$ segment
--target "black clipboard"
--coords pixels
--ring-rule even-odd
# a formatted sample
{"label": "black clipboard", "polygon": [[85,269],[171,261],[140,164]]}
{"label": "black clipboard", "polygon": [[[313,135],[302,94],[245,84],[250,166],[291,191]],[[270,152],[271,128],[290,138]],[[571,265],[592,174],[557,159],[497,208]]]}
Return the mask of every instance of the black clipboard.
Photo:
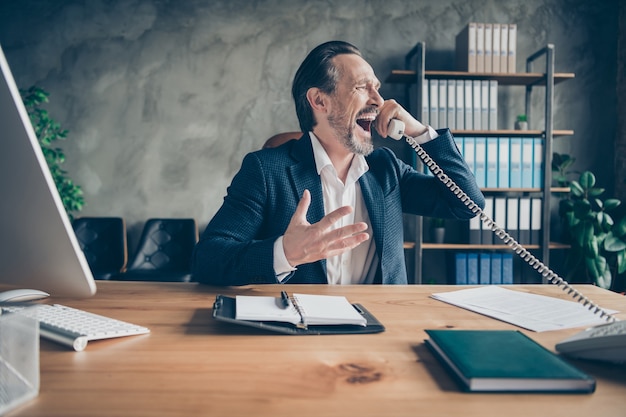
{"label": "black clipboard", "polygon": [[321,335],[354,334],[367,334],[385,332],[385,327],[375,317],[360,304],[352,304],[357,311],[367,319],[367,326],[353,325],[311,325],[305,328],[289,323],[269,321],[261,321],[241,320],[235,319],[236,307],[236,302],[234,297],[221,295],[217,295],[213,307],[213,318],[220,321],[237,324],[238,325],[252,327],[278,333],[294,335]]}

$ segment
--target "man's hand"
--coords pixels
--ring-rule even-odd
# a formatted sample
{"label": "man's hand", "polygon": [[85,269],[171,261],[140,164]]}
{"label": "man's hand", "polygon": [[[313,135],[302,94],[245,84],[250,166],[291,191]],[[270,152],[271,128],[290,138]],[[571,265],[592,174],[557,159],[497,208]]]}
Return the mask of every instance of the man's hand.
{"label": "man's hand", "polygon": [[414,137],[420,136],[428,130],[426,126],[417,120],[407,111],[393,99],[390,99],[385,101],[382,107],[380,107],[378,116],[375,121],[375,128],[382,137],[387,137],[388,133],[388,126],[391,119],[398,119],[405,123],[405,134]]}
{"label": "man's hand", "polygon": [[306,216],[311,200],[310,190],[305,190],[287,229],[283,237],[283,245],[286,258],[292,267],[316,261],[338,255],[352,249],[370,238],[368,234],[364,232],[367,228],[367,224],[363,222],[356,223],[339,228],[331,230],[331,226],[344,216],[352,212],[352,207],[348,206],[341,207],[323,217],[318,223],[311,224],[307,221]]}

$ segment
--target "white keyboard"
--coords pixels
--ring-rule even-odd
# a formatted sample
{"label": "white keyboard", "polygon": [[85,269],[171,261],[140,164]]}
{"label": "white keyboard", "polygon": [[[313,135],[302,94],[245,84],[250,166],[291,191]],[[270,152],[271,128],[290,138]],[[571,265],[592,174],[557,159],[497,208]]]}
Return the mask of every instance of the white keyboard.
{"label": "white keyboard", "polygon": [[71,347],[76,351],[83,351],[89,341],[150,333],[148,328],[104,316],[57,304],[52,305],[42,304],[33,304],[27,308],[21,307],[2,307],[3,311],[25,315],[39,321],[41,336],[51,340]]}

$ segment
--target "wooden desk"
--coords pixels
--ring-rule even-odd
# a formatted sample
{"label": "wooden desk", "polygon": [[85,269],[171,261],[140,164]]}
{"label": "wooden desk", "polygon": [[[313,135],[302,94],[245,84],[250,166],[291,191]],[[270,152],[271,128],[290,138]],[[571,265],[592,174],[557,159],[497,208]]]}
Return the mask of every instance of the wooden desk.
{"label": "wooden desk", "polygon": [[[263,286],[232,288],[217,288],[181,283],[98,282],[98,294],[93,298],[79,301],[59,299],[48,300],[147,326],[152,334],[90,343],[84,352],[76,352],[44,340],[41,344],[41,387],[39,397],[8,415],[12,416],[125,416],[274,416],[499,416],[626,416],[626,367],[580,361],[573,362],[580,368],[597,378],[597,391],[590,395],[514,394],[470,394],[460,392],[453,381],[423,344],[425,328],[510,329],[515,327],[429,298],[429,294],[459,288],[442,286]],[[386,332],[370,335],[310,336],[288,336],[269,334],[216,322],[210,315],[215,294],[276,295],[280,289],[312,293],[346,295],[351,302],[360,302],[386,325]],[[581,291],[604,307],[626,312],[626,297],[590,286],[580,286]],[[552,350],[556,342],[579,329],[526,334]],[[519,290],[568,298],[557,286],[516,286]]]}

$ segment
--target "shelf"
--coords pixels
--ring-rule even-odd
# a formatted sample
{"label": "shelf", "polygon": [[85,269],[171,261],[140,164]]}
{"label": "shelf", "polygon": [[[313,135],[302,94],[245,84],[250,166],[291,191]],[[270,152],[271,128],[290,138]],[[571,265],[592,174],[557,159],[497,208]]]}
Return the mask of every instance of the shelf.
{"label": "shelf", "polygon": [[[488,193],[542,193],[544,189],[538,188],[480,188],[483,193],[487,192]],[[550,190],[551,193],[567,193],[571,190],[567,187],[551,187]]]}
{"label": "shelf", "polygon": [[[539,130],[468,130],[451,130],[451,132],[454,136],[485,137],[506,137],[510,136],[521,137],[544,137],[546,132]],[[553,136],[574,136],[574,131],[572,130],[553,130]]]}
{"label": "shelf", "polygon": [[[546,75],[542,73],[472,73],[456,71],[425,71],[424,75],[426,79],[451,79],[474,80],[496,80],[501,85],[533,86],[540,85],[545,85]],[[416,84],[416,70],[393,70],[384,82],[395,84]],[[554,73],[554,84],[575,78],[575,73]]]}
{"label": "shelf", "polygon": [[[512,250],[508,245],[502,244],[485,245],[481,244],[449,244],[445,243],[441,244],[431,243],[422,243],[422,249],[439,250]],[[566,249],[570,247],[570,245],[554,242],[549,243],[549,249]],[[534,245],[531,244],[527,245],[521,245],[528,250],[536,250],[540,249],[540,245]]]}
{"label": "shelf", "polygon": [[[409,103],[413,99],[412,107],[416,109],[424,109],[422,89],[426,80],[496,80],[499,86],[525,86],[525,113],[532,122],[532,102],[531,97],[535,87],[543,87],[543,123],[530,125],[536,130],[464,130],[450,129],[455,137],[539,138],[543,144],[542,162],[543,186],[534,188],[481,188],[482,193],[501,194],[509,193],[518,195],[531,194],[540,194],[542,198],[541,209],[541,235],[539,241],[532,245],[524,245],[526,249],[535,251],[544,264],[549,267],[550,251],[557,249],[568,249],[569,245],[550,242],[550,226],[553,208],[551,199],[555,193],[569,193],[569,187],[551,187],[553,174],[549,162],[552,156],[553,142],[555,137],[570,137],[574,135],[574,130],[556,130],[553,123],[554,105],[554,85],[576,78],[574,73],[556,73],[554,69],[554,45],[550,44],[526,58],[525,72],[517,73],[473,73],[458,71],[438,71],[426,70],[425,65],[426,56],[424,43],[419,41],[405,57],[405,70],[393,70],[384,82],[404,85],[405,102]],[[414,261],[414,283],[420,284],[422,280],[423,250],[469,250],[490,250],[513,251],[507,244],[439,244],[423,242],[423,219],[417,215],[414,220],[414,233],[404,245],[405,249],[413,249]],[[538,71],[532,67],[537,62],[545,62],[545,66]],[[412,92],[408,85],[414,85],[416,91]]]}

